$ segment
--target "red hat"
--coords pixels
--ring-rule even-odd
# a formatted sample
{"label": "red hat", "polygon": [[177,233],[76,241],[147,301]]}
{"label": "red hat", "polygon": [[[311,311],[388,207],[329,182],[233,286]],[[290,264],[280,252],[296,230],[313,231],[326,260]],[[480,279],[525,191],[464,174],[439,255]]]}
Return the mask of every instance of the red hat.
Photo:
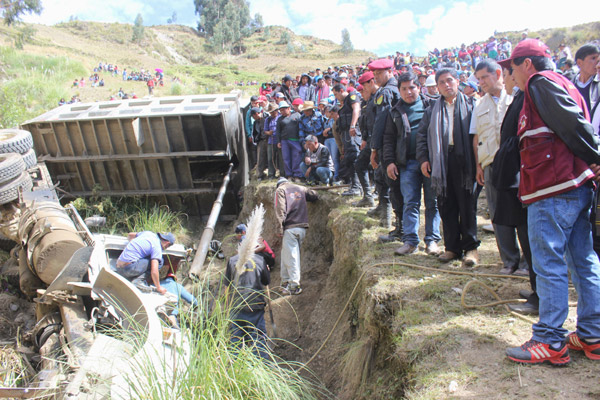
{"label": "red hat", "polygon": [[392,59],[383,58],[381,59],[375,60],[368,64],[368,67],[371,71],[378,70],[392,69],[394,64]]}
{"label": "red hat", "polygon": [[262,95],[258,97],[258,101],[261,102],[266,102],[267,100],[267,98],[263,95]]}
{"label": "red hat", "polygon": [[514,49],[512,53],[510,58],[500,61],[499,64],[504,68],[510,67],[511,61],[515,59],[515,58],[531,56],[542,56],[550,58],[551,56],[551,51],[544,43],[539,40],[535,39],[526,39],[518,43],[518,44]]}
{"label": "red hat", "polygon": [[373,79],[374,79],[374,74],[370,71],[368,71],[364,73],[359,77],[358,82],[359,84],[363,84]]}
{"label": "red hat", "polygon": [[361,84],[359,84],[356,89],[357,91],[362,92],[364,88],[363,87]]}
{"label": "red hat", "polygon": [[301,105],[305,102],[301,99],[303,98],[297,97],[299,98],[294,99],[292,103],[292,105]]}
{"label": "red hat", "polygon": [[350,85],[347,89],[347,92],[350,93],[356,90],[355,89],[355,88],[351,86]]}
{"label": "red hat", "polygon": [[348,80],[344,78],[342,79],[341,79],[340,83],[343,85],[348,85]]}

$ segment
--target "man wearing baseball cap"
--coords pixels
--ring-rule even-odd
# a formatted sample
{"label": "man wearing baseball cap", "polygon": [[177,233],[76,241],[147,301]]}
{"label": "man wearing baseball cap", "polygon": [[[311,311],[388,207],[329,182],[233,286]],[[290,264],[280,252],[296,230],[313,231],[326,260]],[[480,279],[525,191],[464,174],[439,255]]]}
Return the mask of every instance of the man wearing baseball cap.
{"label": "man wearing baseball cap", "polygon": [[[536,281],[539,298],[539,321],[533,325],[533,337],[521,346],[507,349],[507,356],[513,361],[525,363],[549,362],[555,365],[566,365],[570,360],[569,349],[581,351],[590,359],[600,360],[600,262],[593,249],[589,217],[593,194],[593,180],[600,176],[600,161],[599,140],[593,131],[585,102],[573,83],[553,71],[550,49],[537,39],[525,39],[516,46],[510,58],[502,61],[501,65],[512,70],[512,77],[525,95],[523,107],[519,117],[518,130],[521,164],[519,195],[521,202],[528,206],[528,225],[533,267],[537,275]],[[565,338],[568,331],[562,327],[568,314],[568,270],[578,294],[577,329]]]}
{"label": "man wearing baseball cap", "polygon": [[142,232],[130,232],[128,235],[129,242],[124,249],[117,261],[114,271],[135,283],[145,284],[150,280],[155,286],[157,291],[161,294],[166,294],[166,289],[161,286],[159,276],[159,270],[163,265],[162,251],[173,245],[175,241],[175,237],[171,232],[161,233],[156,233],[149,231]]}

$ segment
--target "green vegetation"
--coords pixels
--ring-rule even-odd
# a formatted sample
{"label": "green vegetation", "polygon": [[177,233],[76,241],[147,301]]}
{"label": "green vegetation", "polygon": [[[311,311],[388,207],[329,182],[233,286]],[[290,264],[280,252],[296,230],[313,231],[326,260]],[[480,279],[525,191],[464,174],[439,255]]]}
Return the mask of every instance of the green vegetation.
{"label": "green vegetation", "polygon": [[236,64],[224,61],[214,66],[186,66],[180,65],[169,68],[164,72],[170,76],[177,76],[181,78],[183,88],[183,94],[196,94],[219,93],[227,92],[235,87],[229,85],[237,81],[241,81],[245,82],[255,80],[261,82],[268,79],[268,75],[239,70]]}
{"label": "green vegetation", "polygon": [[92,197],[93,198],[78,198],[71,203],[77,210],[83,219],[96,215],[107,217],[106,225],[99,229],[102,233],[119,234],[124,234],[128,232],[137,232],[147,230],[158,232],[164,232],[168,231],[172,232],[177,236],[184,234],[185,230],[183,226],[183,222],[185,214],[171,211],[168,207],[156,205],[150,206],[150,202],[139,197],[131,198],[104,197],[100,199]]}
{"label": "green vegetation", "polygon": [[11,25],[16,23],[20,21],[21,15],[25,13],[34,13],[39,15],[42,10],[41,0],[10,0],[4,1],[0,1],[0,15],[3,19],[6,25]]}
{"label": "green vegetation", "polygon": [[206,284],[196,294],[200,304],[193,311],[181,313],[182,336],[189,344],[190,363],[178,368],[176,379],[164,379],[171,375],[164,364],[142,360],[130,366],[133,372],[127,379],[133,398],[156,399],[189,399],[292,400],[325,398],[329,395],[321,388],[302,378],[297,371],[302,365],[282,361],[267,349],[267,361],[260,359],[256,346],[247,343],[245,347],[237,348],[230,342],[230,328],[232,324],[232,308],[224,297],[214,298]]}
{"label": "green vegetation", "polygon": [[3,65],[7,80],[0,88],[0,128],[14,127],[23,122],[57,106],[58,99],[70,97],[68,87],[73,76],[84,76],[88,73],[81,63],[69,59],[65,57],[47,57],[28,54],[4,47],[0,47],[0,65]]}
{"label": "green vegetation", "polygon": [[341,49],[343,54],[346,55],[350,54],[354,49],[350,38],[350,34],[348,30],[349,29],[344,28],[342,31],[342,38]]}
{"label": "green vegetation", "polygon": [[131,41],[136,43],[140,43],[142,40],[144,36],[144,28],[142,15],[138,13],[135,19],[133,30],[132,38]]}

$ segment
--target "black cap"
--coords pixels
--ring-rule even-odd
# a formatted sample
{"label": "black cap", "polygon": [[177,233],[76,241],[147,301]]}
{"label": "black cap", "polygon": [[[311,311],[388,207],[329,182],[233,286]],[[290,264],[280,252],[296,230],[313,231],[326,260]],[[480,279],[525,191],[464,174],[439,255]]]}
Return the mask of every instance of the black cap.
{"label": "black cap", "polygon": [[251,96],[250,100],[251,102],[255,102],[259,100],[259,97],[255,95]]}

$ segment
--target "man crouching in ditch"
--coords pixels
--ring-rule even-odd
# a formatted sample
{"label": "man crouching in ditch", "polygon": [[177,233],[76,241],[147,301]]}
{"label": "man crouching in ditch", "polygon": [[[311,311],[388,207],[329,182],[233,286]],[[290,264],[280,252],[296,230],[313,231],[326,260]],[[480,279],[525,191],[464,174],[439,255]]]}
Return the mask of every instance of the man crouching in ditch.
{"label": "man crouching in ditch", "polygon": [[160,294],[164,294],[168,291],[160,285],[159,270],[163,265],[162,251],[173,245],[175,241],[175,236],[171,233],[156,233],[149,231],[145,231],[140,233],[132,232],[128,234],[129,242],[119,257],[116,264],[114,271],[134,283],[141,283],[152,282]]}

